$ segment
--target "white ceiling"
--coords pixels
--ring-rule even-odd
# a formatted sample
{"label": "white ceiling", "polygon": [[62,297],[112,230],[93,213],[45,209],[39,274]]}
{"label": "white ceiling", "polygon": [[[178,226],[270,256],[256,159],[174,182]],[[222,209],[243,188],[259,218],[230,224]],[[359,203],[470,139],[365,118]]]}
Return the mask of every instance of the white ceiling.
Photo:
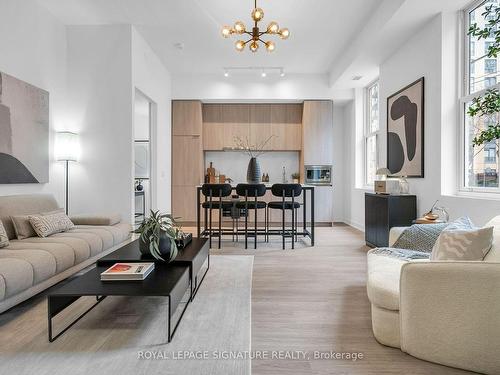
{"label": "white ceiling", "polygon": [[[330,84],[340,88],[360,86],[377,74],[378,66],[385,59],[402,43],[439,12],[456,11],[466,5],[471,0],[258,0],[258,6],[263,8],[265,15],[263,26],[272,20],[291,30],[291,37],[284,41],[276,37],[276,50],[272,53],[262,50],[254,54],[247,49],[241,53],[234,49],[235,38],[223,39],[220,32],[223,25],[231,25],[239,19],[250,27],[250,14],[253,7],[253,0],[37,0],[66,25],[133,24],[144,37],[171,73],[195,74],[200,73],[221,74],[223,67],[283,67],[287,73],[316,74],[330,73]],[[352,77],[357,75],[364,76],[361,81],[352,81]],[[174,47],[178,42],[183,44],[183,50]]]}
{"label": "white ceiling", "polygon": [[[270,66],[284,67],[288,73],[327,73],[331,65],[340,54],[348,41],[366,21],[381,0],[260,0],[257,5],[265,11],[264,25],[273,20],[290,29],[292,35],[284,42],[276,36],[276,50],[272,53],[262,50],[255,54],[247,50],[241,53],[234,49],[235,36],[228,40],[221,37],[220,30],[224,24],[232,25],[238,19],[250,26],[250,14],[253,7],[252,0],[100,0],[37,0],[66,25],[106,24],[134,24],[172,73],[218,73],[225,67]],[[175,43],[184,43],[184,49],[180,50],[175,47]]]}

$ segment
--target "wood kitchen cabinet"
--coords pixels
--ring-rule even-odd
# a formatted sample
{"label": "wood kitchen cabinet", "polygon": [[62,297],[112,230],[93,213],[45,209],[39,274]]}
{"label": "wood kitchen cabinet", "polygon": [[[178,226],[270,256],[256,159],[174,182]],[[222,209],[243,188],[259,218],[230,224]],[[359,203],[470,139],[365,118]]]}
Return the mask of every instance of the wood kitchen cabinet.
{"label": "wood kitchen cabinet", "polygon": [[332,101],[326,100],[319,100],[315,101],[305,101],[303,108],[303,161],[305,165],[329,165],[333,164],[333,105]]}
{"label": "wood kitchen cabinet", "polygon": [[203,104],[202,114],[203,134],[203,150],[222,150],[224,147],[224,125],[222,115],[222,105],[218,104]]}
{"label": "wood kitchen cabinet", "polygon": [[[268,139],[272,134],[271,110],[272,106],[271,104],[252,104],[250,107],[250,145],[260,145]],[[264,149],[265,150],[272,150],[272,143],[268,142]]]}
{"label": "wood kitchen cabinet", "polygon": [[195,100],[177,100],[172,102],[172,135],[176,136],[187,135],[202,135],[202,105],[201,101]]}
{"label": "wood kitchen cabinet", "polygon": [[250,104],[222,104],[222,117],[224,125],[224,147],[235,148],[235,137],[239,137],[244,141],[250,138]]}
{"label": "wood kitchen cabinet", "polygon": [[183,222],[195,221],[196,217],[196,186],[200,184],[203,180],[203,142],[202,119],[202,106],[200,101],[173,101],[172,104],[172,175],[172,214],[177,217],[180,217]]}

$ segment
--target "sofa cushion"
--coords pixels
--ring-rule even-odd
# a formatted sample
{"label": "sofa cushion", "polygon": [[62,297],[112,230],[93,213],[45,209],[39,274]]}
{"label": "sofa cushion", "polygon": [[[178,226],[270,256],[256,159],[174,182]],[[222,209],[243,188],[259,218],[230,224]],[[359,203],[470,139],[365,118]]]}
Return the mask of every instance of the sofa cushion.
{"label": "sofa cushion", "polygon": [[74,259],[75,265],[84,261],[91,257],[91,247],[88,242],[81,238],[59,237],[51,236],[47,238],[33,237],[20,241],[12,241],[11,244],[19,243],[24,244],[32,244],[36,247],[38,244],[55,245],[54,248],[58,245],[64,246],[67,249],[68,253],[73,255]]}
{"label": "sofa cushion", "polygon": [[26,240],[18,241],[20,240],[14,240],[10,242],[10,245],[5,249],[14,251],[19,250],[40,250],[45,251],[53,256],[55,260],[56,264],[56,273],[60,273],[73,266],[77,264],[76,261],[76,256],[75,252],[72,247],[66,244],[50,242],[51,243],[35,242],[26,242]]}
{"label": "sofa cushion", "polygon": [[[4,299],[30,288],[33,284],[33,266],[28,262],[19,258],[11,258],[7,257],[0,260],[0,279],[2,279],[3,291],[3,294],[1,289],[0,294]],[[1,252],[5,250],[0,250]]]}
{"label": "sofa cushion", "polygon": [[0,220],[0,249],[9,245],[9,239],[6,232],[2,222]]}
{"label": "sofa cushion", "polygon": [[111,226],[117,224],[121,222],[121,214],[109,214],[107,215],[80,215],[72,216],[71,221],[76,225],[81,225],[102,226]]}
{"label": "sofa cushion", "polygon": [[108,232],[112,236],[113,240],[113,245],[117,245],[121,243],[130,238],[131,234],[131,228],[130,224],[120,223],[112,226],[101,226],[77,225],[73,231],[77,232],[81,230],[85,231],[92,230],[90,231]]}
{"label": "sofa cushion", "polygon": [[29,221],[36,233],[40,237],[46,237],[53,234],[63,232],[73,228],[75,226],[66,214],[61,212],[42,215],[29,215]]}
{"label": "sofa cushion", "polygon": [[10,217],[18,215],[26,215],[52,211],[58,209],[58,204],[52,195],[42,194],[34,194],[32,195],[22,195],[0,196],[0,219],[3,223],[9,239],[13,239],[16,238],[14,227]]}
{"label": "sofa cushion", "polygon": [[[15,231],[16,237],[19,241],[26,238],[33,237],[37,236],[37,232],[30,221],[30,215],[15,215],[11,217],[12,223]],[[41,213],[36,213],[36,215],[44,215],[42,216],[64,213],[64,209],[58,209],[55,210]]]}
{"label": "sofa cushion", "polygon": [[97,234],[93,233],[81,233],[69,231],[68,232],[58,233],[50,236],[49,239],[64,238],[73,238],[80,239],[84,241],[89,245],[90,249],[90,257],[98,254],[105,250],[104,243],[103,239]]}
{"label": "sofa cushion", "polygon": [[2,262],[6,259],[20,259],[30,264],[32,268],[33,284],[37,284],[48,279],[56,274],[57,265],[54,257],[48,252],[41,250],[12,250],[2,249],[0,252],[0,262]]}
{"label": "sofa cushion", "polygon": [[403,232],[391,247],[431,253],[434,245],[440,234],[447,226],[447,223],[437,224],[415,224],[405,229]]}
{"label": "sofa cushion", "polygon": [[490,250],[484,259],[484,261],[491,262],[496,262],[500,263],[500,215],[495,217],[486,224],[485,227],[493,227],[493,241],[492,246]]}
{"label": "sofa cushion", "polygon": [[390,310],[399,310],[399,286],[401,267],[406,261],[398,258],[374,253],[372,249],[367,255],[367,291],[369,299],[371,303],[383,308]]}

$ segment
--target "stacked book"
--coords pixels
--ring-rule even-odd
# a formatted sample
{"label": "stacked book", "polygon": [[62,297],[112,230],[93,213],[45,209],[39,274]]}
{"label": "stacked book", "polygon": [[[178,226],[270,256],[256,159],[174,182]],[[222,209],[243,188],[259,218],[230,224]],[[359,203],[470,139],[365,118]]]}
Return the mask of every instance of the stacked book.
{"label": "stacked book", "polygon": [[137,281],[144,280],[154,269],[154,263],[117,263],[101,273],[101,281]]}

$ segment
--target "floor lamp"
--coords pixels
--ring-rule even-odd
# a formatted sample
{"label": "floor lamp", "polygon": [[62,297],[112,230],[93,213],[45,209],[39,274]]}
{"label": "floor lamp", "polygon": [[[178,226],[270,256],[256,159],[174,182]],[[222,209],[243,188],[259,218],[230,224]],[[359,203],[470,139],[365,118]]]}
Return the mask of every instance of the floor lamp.
{"label": "floor lamp", "polygon": [[56,135],[56,144],[55,148],[56,158],[59,161],[65,161],[65,210],[67,216],[69,212],[69,162],[71,161],[75,162],[78,158],[79,149],[78,140],[78,136],[76,133],[68,132],[58,132]]}

